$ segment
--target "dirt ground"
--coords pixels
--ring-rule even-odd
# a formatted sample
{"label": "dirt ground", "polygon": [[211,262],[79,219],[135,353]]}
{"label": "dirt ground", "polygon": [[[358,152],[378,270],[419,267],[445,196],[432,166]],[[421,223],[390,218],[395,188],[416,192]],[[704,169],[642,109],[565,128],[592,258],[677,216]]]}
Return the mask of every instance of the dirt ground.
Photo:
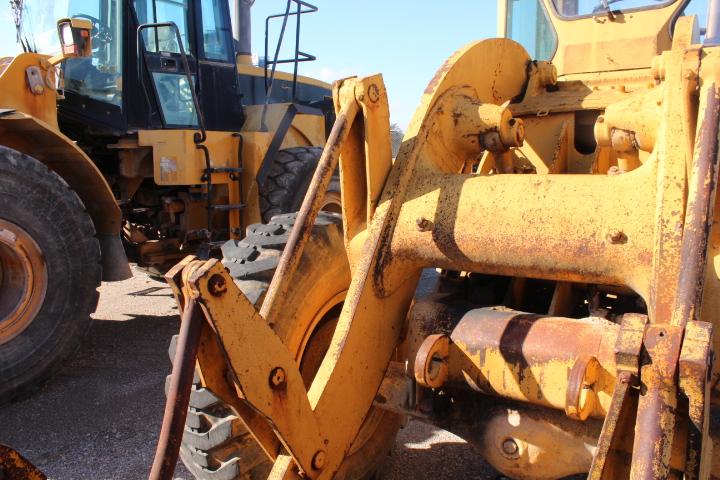
{"label": "dirt ground", "polygon": [[[170,290],[163,284],[136,270],[134,279],[102,286],[99,305],[91,331],[77,354],[42,391],[28,399],[0,408],[0,442],[13,446],[47,474],[49,478],[61,480],[140,479],[147,477],[154,452],[164,407],[164,382],[170,368],[167,350],[169,339],[178,329],[177,311],[173,303]],[[473,479],[491,479],[498,475],[477,456],[469,445],[450,433],[412,421],[399,435],[382,477],[394,480],[429,478],[436,480],[456,478]],[[180,462],[175,473],[178,480],[193,480]]]}

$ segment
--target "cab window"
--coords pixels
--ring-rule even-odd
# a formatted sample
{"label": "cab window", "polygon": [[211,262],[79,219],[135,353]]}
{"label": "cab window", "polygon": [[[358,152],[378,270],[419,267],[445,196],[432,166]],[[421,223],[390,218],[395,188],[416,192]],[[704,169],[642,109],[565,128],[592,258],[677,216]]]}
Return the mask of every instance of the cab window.
{"label": "cab window", "polygon": [[225,18],[226,14],[226,10],[219,0],[201,0],[202,30],[204,57],[205,59],[227,62],[232,60],[231,40],[232,35],[229,27],[230,23],[228,18]]}
{"label": "cab window", "polygon": [[91,58],[75,58],[67,60],[63,67],[65,89],[90,98],[118,106],[122,106],[122,70],[123,64],[122,33],[122,0],[71,0],[69,3],[68,16],[87,19],[91,21],[92,53]]}
{"label": "cab window", "polygon": [[550,60],[553,56],[557,47],[557,36],[549,19],[541,0],[508,0],[507,7],[507,36],[523,45],[533,59],[540,60]]}
{"label": "cab window", "polygon": [[[135,0],[136,13],[140,24],[151,23],[174,22],[179,30],[185,52],[189,55],[191,54],[190,43],[190,34],[189,17],[191,12],[188,0]],[[147,51],[155,53],[161,52],[180,53],[180,49],[175,37],[175,33],[172,28],[151,28],[143,31],[143,38]]]}
{"label": "cab window", "polygon": [[564,17],[572,18],[577,17],[590,16],[610,10],[636,10],[650,8],[654,8],[672,3],[674,0],[577,0],[553,0],[557,13]]}

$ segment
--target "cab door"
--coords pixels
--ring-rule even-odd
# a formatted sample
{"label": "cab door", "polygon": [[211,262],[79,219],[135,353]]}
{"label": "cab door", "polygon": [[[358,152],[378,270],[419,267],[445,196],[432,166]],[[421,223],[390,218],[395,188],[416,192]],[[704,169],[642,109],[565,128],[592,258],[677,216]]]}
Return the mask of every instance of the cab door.
{"label": "cab door", "polygon": [[[141,30],[142,45],[140,49],[145,69],[148,75],[140,77],[150,80],[151,88],[144,88],[149,92],[153,92],[159,108],[164,128],[196,128],[198,124],[198,115],[192,97],[192,89],[197,88],[198,76],[198,68],[194,18],[195,10],[192,0],[135,0],[134,3],[139,25],[172,22],[177,26],[180,40],[178,43],[176,29],[166,26],[152,26]],[[192,83],[188,82],[182,57],[183,50],[186,55]]]}
{"label": "cab door", "polygon": [[195,2],[197,23],[199,84],[199,95],[204,117],[208,130],[229,131],[239,131],[243,123],[242,99],[239,91],[236,58],[232,36],[229,8],[229,2],[225,0],[199,0]]}

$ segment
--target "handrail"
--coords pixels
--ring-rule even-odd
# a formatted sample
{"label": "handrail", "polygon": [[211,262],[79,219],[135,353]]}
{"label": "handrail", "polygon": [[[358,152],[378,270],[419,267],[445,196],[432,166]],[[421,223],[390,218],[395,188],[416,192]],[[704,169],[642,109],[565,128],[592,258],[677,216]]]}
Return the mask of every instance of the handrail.
{"label": "handrail", "polygon": [[[318,8],[311,4],[302,0],[287,0],[285,12],[280,14],[271,15],[266,18],[265,25],[265,60],[264,71],[266,94],[266,105],[268,104],[271,97],[273,85],[275,77],[276,67],[279,64],[294,63],[292,89],[292,100],[294,101],[296,97],[296,90],[298,70],[298,63],[303,62],[316,60],[316,57],[299,49],[300,31],[300,16],[307,13],[317,12]],[[286,28],[289,16],[296,16],[296,28],[294,57],[286,59],[278,59]],[[283,18],[282,25],[274,55],[272,60],[268,60],[269,38],[269,25],[271,20],[277,18]],[[293,2],[298,6],[296,12],[290,12]],[[269,78],[268,77],[268,67],[272,66]]]}

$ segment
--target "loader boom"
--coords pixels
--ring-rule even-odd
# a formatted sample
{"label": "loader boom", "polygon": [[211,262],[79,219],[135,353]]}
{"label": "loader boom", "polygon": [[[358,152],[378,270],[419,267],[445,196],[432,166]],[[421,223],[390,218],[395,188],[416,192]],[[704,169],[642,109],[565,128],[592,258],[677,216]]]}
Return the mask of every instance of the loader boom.
{"label": "loader boom", "polygon": [[[570,60],[577,37],[559,40],[566,48],[551,62],[533,60],[521,45],[510,39],[492,39],[469,44],[449,58],[429,83],[395,160],[390,159],[388,105],[381,75],[337,81],[333,90],[337,120],[261,309],[247,300],[219,261],[190,261],[169,278],[177,297],[192,298],[207,320],[203,327],[216,346],[198,350],[199,369],[212,369],[219,351],[232,373],[230,382],[244,403],[268,425],[280,444],[263,441],[266,430],[256,436],[274,463],[270,478],[333,478],[343,467],[372,407],[388,410],[449,429],[473,443],[494,467],[507,476],[536,479],[557,478],[584,472],[594,479],[710,478],[713,443],[710,436],[711,395],[720,371],[714,355],[713,330],[720,320],[717,222],[712,220],[717,203],[720,48],[700,45],[696,17],[679,17],[666,47],[662,39],[646,57],[617,54],[622,68],[610,68],[599,55],[578,63]],[[340,164],[344,232],[352,279],[334,335],[312,384],[303,384],[300,367],[273,327],[293,312],[277,306],[304,274],[297,266],[331,174]],[[655,9],[597,13],[594,20],[612,24],[606,30],[619,39],[650,17],[663,29],[682,5],[669,2]],[[444,271],[434,295],[415,296],[423,268]],[[564,11],[554,10],[553,25],[561,24]],[[560,461],[552,452],[570,452]]]}

